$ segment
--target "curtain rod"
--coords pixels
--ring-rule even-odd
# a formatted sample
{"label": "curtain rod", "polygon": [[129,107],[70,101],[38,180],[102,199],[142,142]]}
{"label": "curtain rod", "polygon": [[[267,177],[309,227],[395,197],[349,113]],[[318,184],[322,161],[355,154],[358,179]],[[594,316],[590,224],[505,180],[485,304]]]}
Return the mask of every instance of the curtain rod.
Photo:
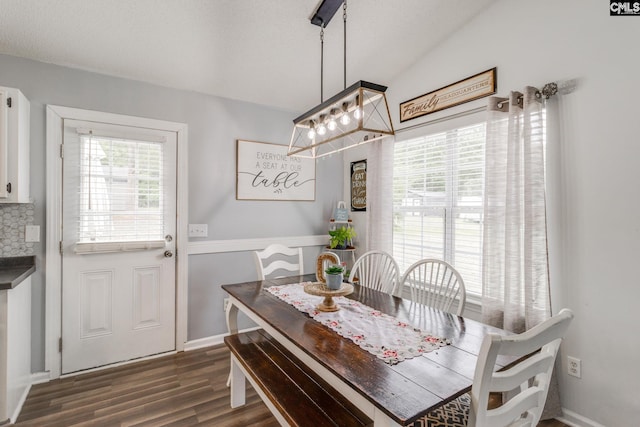
{"label": "curtain rod", "polygon": [[[576,87],[578,83],[576,79],[570,79],[568,80],[560,80],[556,82],[550,82],[545,84],[542,89],[537,91],[537,94],[541,97],[548,99],[555,95],[559,92],[563,94],[571,93]],[[454,114],[442,117],[402,128],[396,129],[396,133],[402,133],[402,132],[418,128],[465,116],[486,110],[487,106],[483,106]]]}
{"label": "curtain rod", "polygon": [[[549,82],[543,86],[542,90],[536,89],[535,95],[537,99],[543,98],[547,100],[558,93],[558,84],[555,82]],[[503,107],[501,106],[509,101],[505,100],[497,103],[496,102],[496,106],[500,109]],[[521,106],[523,98],[523,94],[517,97],[517,103]]]}

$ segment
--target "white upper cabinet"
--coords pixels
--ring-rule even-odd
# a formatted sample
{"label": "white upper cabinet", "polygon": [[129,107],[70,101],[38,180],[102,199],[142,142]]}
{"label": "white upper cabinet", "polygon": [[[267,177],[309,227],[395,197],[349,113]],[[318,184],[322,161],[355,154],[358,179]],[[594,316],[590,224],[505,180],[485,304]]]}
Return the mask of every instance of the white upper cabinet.
{"label": "white upper cabinet", "polygon": [[29,202],[29,149],[30,141],[29,137],[30,103],[20,90],[12,88],[0,87],[0,203],[24,203]]}

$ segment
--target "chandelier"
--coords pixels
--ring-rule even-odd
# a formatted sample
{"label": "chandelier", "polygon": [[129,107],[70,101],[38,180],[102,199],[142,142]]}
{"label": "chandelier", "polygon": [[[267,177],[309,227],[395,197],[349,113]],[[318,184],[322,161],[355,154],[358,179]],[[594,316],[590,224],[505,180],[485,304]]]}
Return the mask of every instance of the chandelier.
{"label": "chandelier", "polygon": [[[387,87],[361,80],[346,88],[346,32],[347,4],[346,0],[323,0],[310,20],[312,24],[320,26],[321,54],[321,103],[293,120],[294,127],[287,155],[311,158],[319,158],[386,137],[394,134],[394,131],[385,94]],[[324,29],[341,5],[343,5],[344,39],[344,90],[327,100],[323,101],[323,51]]]}

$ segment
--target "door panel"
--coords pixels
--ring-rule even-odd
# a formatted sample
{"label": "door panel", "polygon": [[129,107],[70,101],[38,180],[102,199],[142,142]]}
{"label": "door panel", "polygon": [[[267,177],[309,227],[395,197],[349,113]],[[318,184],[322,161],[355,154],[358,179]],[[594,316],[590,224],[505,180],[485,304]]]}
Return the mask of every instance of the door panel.
{"label": "door panel", "polygon": [[175,260],[176,196],[176,134],[171,132],[65,119],[63,172],[62,339],[62,373],[68,373],[170,351],[175,349]]}
{"label": "door panel", "polygon": [[149,268],[138,268],[134,269],[133,298],[133,328],[138,329],[157,326],[161,325],[160,318],[161,309],[160,270],[157,266]]}
{"label": "door panel", "polygon": [[80,321],[81,339],[85,339],[113,333],[112,321],[113,317],[112,307],[113,295],[113,271],[92,271],[79,274],[79,279],[80,293],[81,297],[79,302],[81,315]]}

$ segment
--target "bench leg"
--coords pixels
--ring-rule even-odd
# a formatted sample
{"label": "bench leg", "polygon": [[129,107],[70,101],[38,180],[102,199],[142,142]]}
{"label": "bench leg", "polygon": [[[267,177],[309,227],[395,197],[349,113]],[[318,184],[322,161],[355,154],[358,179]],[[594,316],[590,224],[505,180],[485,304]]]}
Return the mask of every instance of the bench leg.
{"label": "bench leg", "polygon": [[237,321],[239,310],[232,302],[229,302],[227,306],[225,314],[226,316],[226,321],[228,329],[229,334],[238,334],[238,323]]}
{"label": "bench leg", "polygon": [[[226,320],[229,334],[237,334],[238,332],[237,319],[239,310],[236,306],[229,302],[226,309]],[[231,373],[231,369],[226,384],[229,388],[231,384],[232,371]]]}
{"label": "bench leg", "polygon": [[244,405],[246,401],[245,397],[246,391],[246,383],[244,374],[239,366],[239,364],[235,357],[231,354],[231,365],[229,381],[230,385],[230,405],[232,409]]}

